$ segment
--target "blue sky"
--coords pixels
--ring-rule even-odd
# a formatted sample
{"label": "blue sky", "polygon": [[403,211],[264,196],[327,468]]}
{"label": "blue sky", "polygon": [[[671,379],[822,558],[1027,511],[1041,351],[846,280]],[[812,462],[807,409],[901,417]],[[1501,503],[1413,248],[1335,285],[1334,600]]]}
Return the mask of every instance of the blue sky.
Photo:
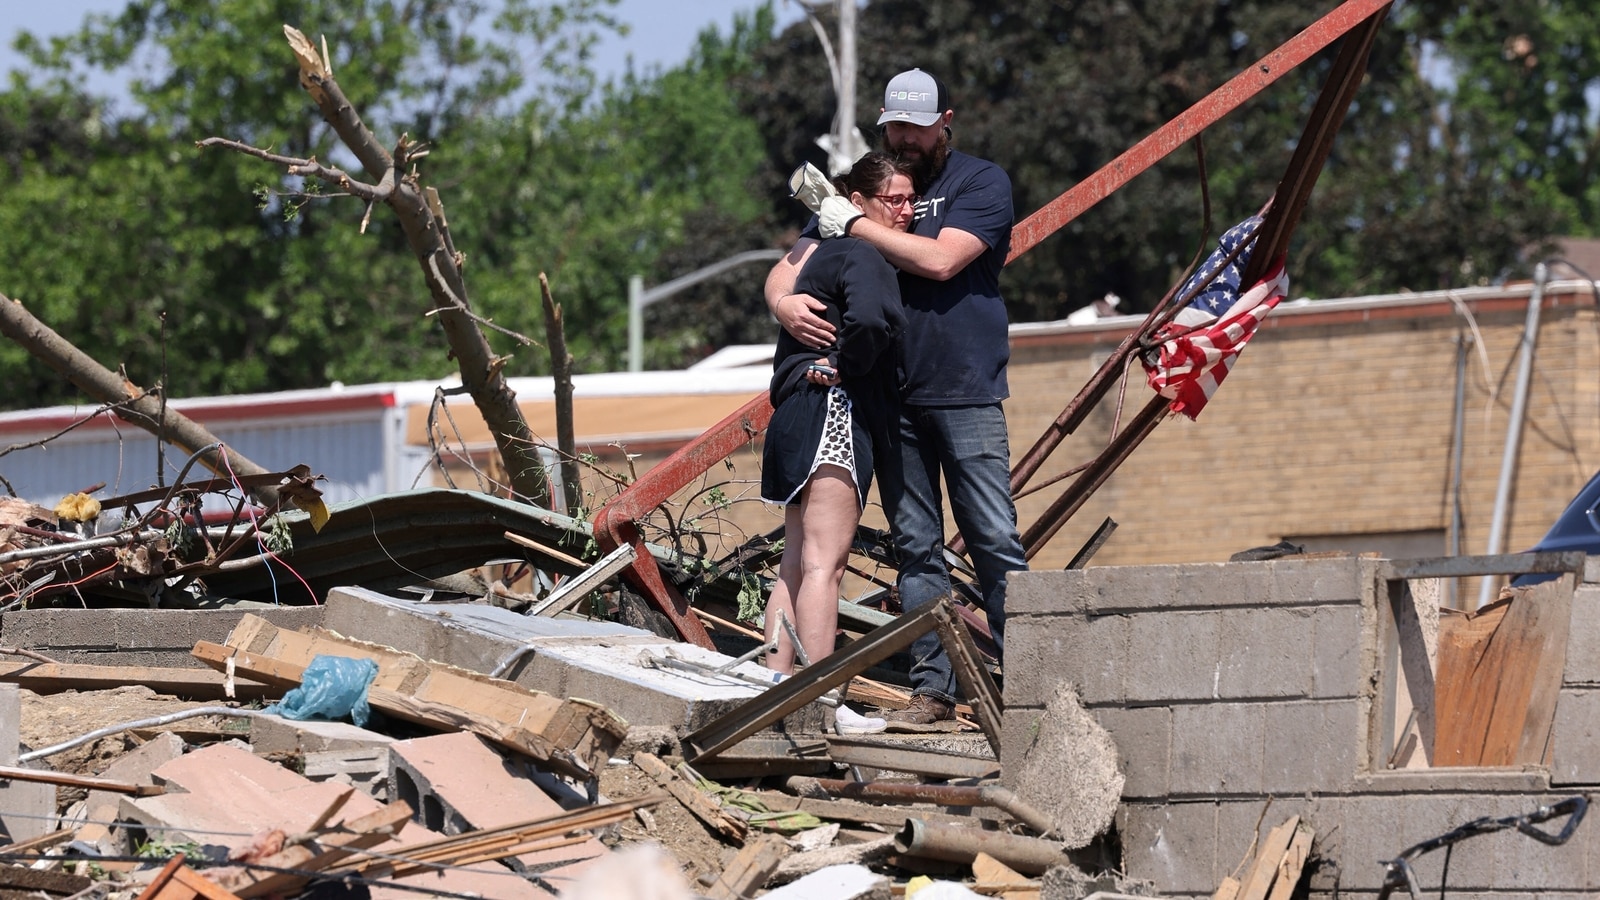
{"label": "blue sky", "polygon": [[[600,48],[597,69],[602,77],[623,72],[630,53],[641,71],[657,64],[667,68],[686,60],[697,34],[708,25],[716,25],[724,34],[730,30],[735,12],[752,10],[760,0],[622,0],[613,10],[617,17],[633,27],[628,37],[610,39]],[[17,33],[26,30],[45,36],[70,32],[80,25],[87,13],[114,13],[126,6],[126,0],[0,0],[0,72],[9,72],[21,62],[10,46]],[[795,0],[773,0],[780,27],[804,17]]]}

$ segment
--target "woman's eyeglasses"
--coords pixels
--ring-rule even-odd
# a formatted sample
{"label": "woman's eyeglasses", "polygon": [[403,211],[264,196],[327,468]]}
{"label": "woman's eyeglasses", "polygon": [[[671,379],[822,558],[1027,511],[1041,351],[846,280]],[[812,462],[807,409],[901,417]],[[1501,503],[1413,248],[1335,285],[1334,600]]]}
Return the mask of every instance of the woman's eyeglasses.
{"label": "woman's eyeglasses", "polygon": [[918,195],[898,194],[894,195],[872,194],[871,196],[892,209],[904,206],[913,208],[920,198]]}

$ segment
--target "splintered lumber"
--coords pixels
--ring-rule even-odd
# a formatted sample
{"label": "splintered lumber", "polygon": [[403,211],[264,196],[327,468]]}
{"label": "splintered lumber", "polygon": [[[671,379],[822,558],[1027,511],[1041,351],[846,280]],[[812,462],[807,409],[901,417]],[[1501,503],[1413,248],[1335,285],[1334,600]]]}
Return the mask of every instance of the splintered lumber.
{"label": "splintered lumber", "polygon": [[579,778],[592,778],[627,734],[627,723],[601,705],[580,699],[563,699],[506,681],[422,658],[389,647],[351,639],[320,628],[297,632],[280,629],[264,619],[247,613],[222,645],[203,641],[196,644],[192,655],[216,669],[241,673],[268,684],[291,687],[298,684],[306,667],[319,655],[371,659],[380,668],[368,690],[368,705],[389,715],[441,731],[469,731],[525,755],[544,767]]}
{"label": "splintered lumber", "polygon": [[1310,852],[1313,834],[1310,828],[1303,821],[1297,828],[1293,837],[1278,865],[1275,879],[1268,900],[1289,900],[1297,884]]}
{"label": "splintered lumber", "polygon": [[366,858],[346,866],[325,870],[331,875],[355,874],[370,878],[398,878],[443,866],[459,866],[500,859],[586,840],[591,835],[574,833],[604,827],[626,818],[637,810],[656,805],[666,799],[666,794],[655,794],[624,801],[581,808],[573,811],[398,847],[386,851],[383,858]]}
{"label": "splintered lumber", "polygon": [[1032,880],[984,852],[978,852],[972,864],[972,872],[975,883],[974,892],[999,897],[1003,900],[1033,900],[1042,894],[1042,881]]}
{"label": "splintered lumber", "polygon": [[1277,900],[1288,897],[1298,881],[1306,860],[1314,833],[1298,816],[1291,816],[1288,820],[1271,830],[1261,843],[1254,860],[1245,876],[1239,881],[1236,894],[1237,900]]}
{"label": "splintered lumber", "polygon": [[138,900],[195,900],[200,897],[206,900],[242,900],[237,896],[196,872],[185,864],[185,855],[178,852],[156,876],[144,891],[138,895]]}
{"label": "splintered lumber", "polygon": [[748,833],[748,822],[726,812],[718,801],[708,796],[696,786],[689,783],[660,759],[652,754],[641,751],[633,755],[633,764],[664,788],[697,818],[713,831],[725,839],[737,844],[743,844]]}
{"label": "splintered lumber", "polygon": [[144,797],[165,794],[165,788],[152,785],[140,785],[99,777],[78,775],[47,770],[8,766],[0,766],[0,781],[16,780],[82,788]]}
{"label": "splintered lumber", "polygon": [[1574,578],[1571,574],[1517,592],[1472,614],[1456,613],[1441,616],[1436,677],[1434,766],[1513,766],[1546,764],[1557,694],[1564,669]]}
{"label": "splintered lumber", "polygon": [[789,852],[789,848],[783,839],[774,835],[763,835],[745,845],[707,890],[705,896],[713,900],[741,900],[763,887],[776,871]]}
{"label": "splintered lumber", "polygon": [[[222,884],[243,900],[271,895],[291,895],[303,889],[311,880],[310,873],[323,871],[359,851],[377,846],[389,840],[412,816],[412,808],[404,801],[395,801],[372,813],[344,823],[339,833],[317,837],[314,844],[295,844],[267,858],[253,861],[263,869],[246,869]],[[291,869],[296,872],[275,871]]]}
{"label": "splintered lumber", "polygon": [[250,700],[279,695],[282,691],[257,682],[241,679],[234,679],[234,694],[226,693],[226,676],[210,669],[133,666],[109,666],[0,660],[0,682],[16,684],[37,694],[46,695],[72,690],[89,691],[118,688],[130,685],[144,685],[161,694],[196,700],[206,700],[232,698]]}

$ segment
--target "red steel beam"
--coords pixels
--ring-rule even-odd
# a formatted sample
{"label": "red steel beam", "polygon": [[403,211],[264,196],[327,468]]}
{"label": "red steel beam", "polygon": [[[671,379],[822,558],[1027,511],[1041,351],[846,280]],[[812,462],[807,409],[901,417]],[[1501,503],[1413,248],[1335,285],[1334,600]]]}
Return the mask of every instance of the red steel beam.
{"label": "red steel beam", "polygon": [[773,413],[768,394],[763,392],[651,469],[594,514],[592,525],[595,538],[604,553],[625,543],[633,545],[636,557],[623,576],[667,617],[684,640],[714,650],[709,633],[690,610],[688,601],[664,578],[636,524],[667,499],[740,448],[750,443],[764,431]]}
{"label": "red steel beam", "polygon": [[1090,176],[1013,227],[1009,263],[1070,222],[1229,113],[1362,22],[1389,5],[1393,0],[1349,0],[1237,75]]}

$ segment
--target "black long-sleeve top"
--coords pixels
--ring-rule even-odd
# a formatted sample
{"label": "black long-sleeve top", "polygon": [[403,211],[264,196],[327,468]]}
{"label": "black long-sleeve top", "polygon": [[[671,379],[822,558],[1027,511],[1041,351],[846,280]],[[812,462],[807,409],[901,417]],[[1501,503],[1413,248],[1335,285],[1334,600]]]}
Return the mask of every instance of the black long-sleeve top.
{"label": "black long-sleeve top", "polygon": [[793,292],[808,294],[828,306],[822,314],[835,327],[836,341],[822,350],[805,347],[781,328],[777,339],[770,399],[775,408],[794,391],[809,384],[804,377],[808,365],[825,356],[840,374],[841,384],[865,421],[887,422],[890,414],[898,415],[898,386],[896,342],[906,326],[896,272],[877,250],[861,240],[849,236],[820,241],[798,275]]}

